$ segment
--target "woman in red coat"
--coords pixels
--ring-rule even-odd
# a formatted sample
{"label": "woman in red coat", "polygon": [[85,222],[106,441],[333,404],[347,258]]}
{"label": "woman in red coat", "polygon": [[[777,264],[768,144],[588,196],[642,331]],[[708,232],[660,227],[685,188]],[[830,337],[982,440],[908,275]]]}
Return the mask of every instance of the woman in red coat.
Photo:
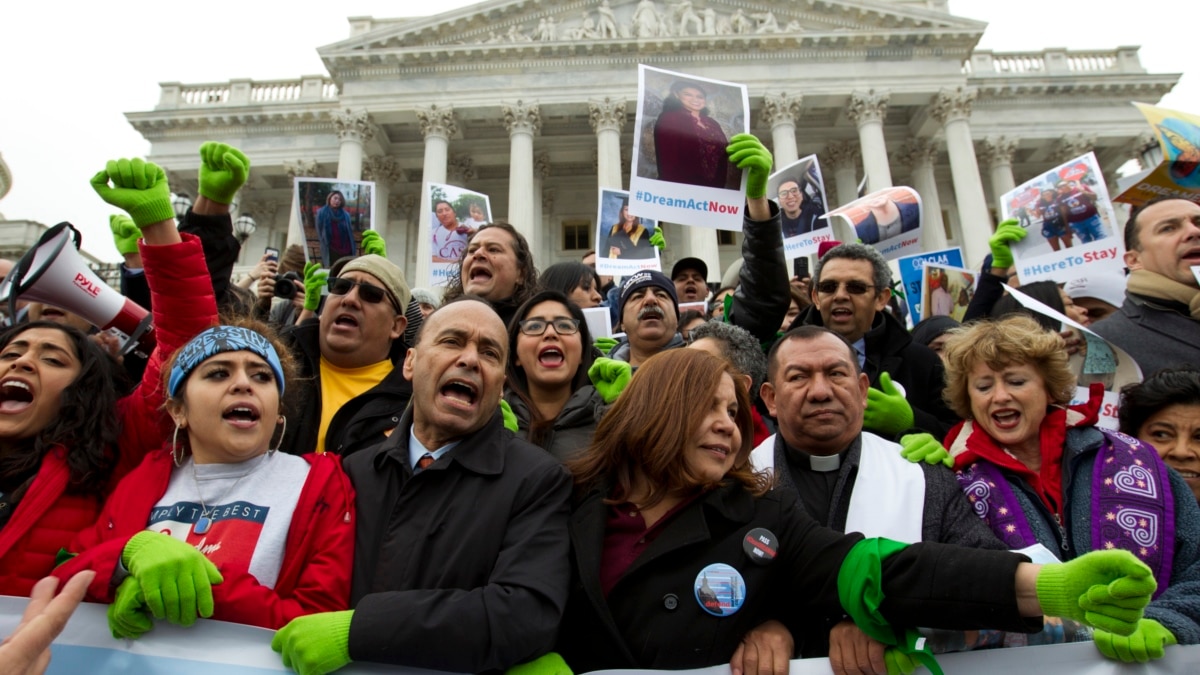
{"label": "woman in red coat", "polygon": [[[110,202],[120,206],[141,199],[141,210],[134,209],[142,236],[139,248],[153,300],[156,346],[138,388],[118,402],[114,393],[115,362],[80,331],[47,321],[18,325],[0,336],[0,595],[28,595],[37,581],[53,571],[57,553],[68,545],[78,532],[94,523],[105,499],[120,479],[138,464],[148,449],[159,446],[163,439],[160,373],[163,358],[216,320],[216,306],[200,240],[190,235],[179,235],[171,212],[165,175],[159,167],[138,160],[110,162],[112,176],[97,176],[116,184],[108,193],[121,193]],[[166,206],[162,213],[145,207],[157,198]],[[147,218],[166,217],[158,222],[145,222]]]}
{"label": "woman in red coat", "polygon": [[152,628],[154,617],[189,626],[199,616],[277,629],[302,614],[348,609],[354,543],[353,492],[336,455],[314,453],[303,457],[274,451],[271,442],[277,431],[281,439],[287,420],[280,412],[286,381],[295,374],[295,363],[265,323],[245,320],[206,329],[176,353],[169,363],[166,410],[176,425],[168,448],[153,452],[117,487],[96,524],[79,535],[69,548],[78,555],[54,571],[63,580],[86,568],[99,572],[89,588],[90,599],[111,603],[108,620],[115,636],[136,637]]}

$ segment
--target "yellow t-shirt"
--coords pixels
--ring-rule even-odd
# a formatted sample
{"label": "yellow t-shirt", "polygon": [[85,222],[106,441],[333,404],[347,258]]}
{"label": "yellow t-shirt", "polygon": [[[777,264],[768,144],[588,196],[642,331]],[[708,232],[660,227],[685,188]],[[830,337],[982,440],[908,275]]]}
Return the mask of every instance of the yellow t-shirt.
{"label": "yellow t-shirt", "polygon": [[318,437],[317,452],[322,454],[325,450],[326,434],[332,419],[343,405],[374,387],[390,374],[395,365],[389,360],[384,360],[367,366],[356,368],[339,368],[321,357],[320,362],[321,394],[321,417]]}

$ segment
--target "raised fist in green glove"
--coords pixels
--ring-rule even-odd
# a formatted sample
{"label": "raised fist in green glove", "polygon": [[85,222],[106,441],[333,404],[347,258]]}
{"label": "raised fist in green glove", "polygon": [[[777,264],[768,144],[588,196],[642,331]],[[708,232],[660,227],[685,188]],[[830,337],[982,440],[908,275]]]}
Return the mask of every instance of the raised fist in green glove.
{"label": "raised fist in green glove", "polygon": [[237,192],[247,179],[251,161],[239,150],[226,144],[210,141],[201,145],[200,150],[201,164],[199,170],[199,191],[200,195],[220,204],[231,204]]}
{"label": "raised fist in green glove", "polygon": [[1080,621],[1100,630],[1127,636],[1136,630],[1144,608],[1148,604],[1157,585],[1150,568],[1128,551],[1114,549],[1091,552],[1065,563],[1043,565],[1036,580],[1037,596],[1044,614]]}
{"label": "raised fist in green glove", "polygon": [[609,337],[596,337],[593,342],[594,347],[603,354],[607,354],[611,352],[614,347],[620,342],[617,339]]}
{"label": "raised fist in green glove", "polygon": [[1012,266],[1014,262],[1012,251],[1010,247],[1013,243],[1018,242],[1025,238],[1028,234],[1026,230],[1020,226],[1017,219],[1009,219],[1001,222],[988,242],[992,255],[992,266],[998,268],[1006,268]]}
{"label": "raised fist in green glove", "polygon": [[603,357],[595,359],[588,371],[589,378],[605,403],[613,403],[628,384],[632,376],[632,369],[629,363],[608,358]]}
{"label": "raised fist in green glove", "polygon": [[505,675],[573,675],[573,672],[557,652],[550,652],[532,661],[513,666],[505,671]]}
{"label": "raised fist in green glove", "polygon": [[880,432],[887,435],[894,435],[912,427],[914,418],[912,409],[899,387],[891,381],[889,373],[883,372],[879,379],[880,389],[870,388],[868,392],[867,408],[864,412],[864,428],[870,431]]}
{"label": "raised fist in green glove", "polygon": [[114,244],[121,256],[138,253],[138,240],[141,236],[141,232],[130,217],[119,214],[112,214],[110,218],[110,230],[112,231]]}
{"label": "raised fist in green glove", "polygon": [[298,617],[276,632],[271,644],[272,649],[281,654],[284,665],[302,675],[322,675],[338,670],[351,662],[348,650],[348,638],[354,610],[319,613]]}
{"label": "raised fist in green glove", "polygon": [[766,193],[767,181],[773,165],[773,157],[757,137],[750,134],[737,134],[731,138],[731,142],[726,149],[730,161],[740,169],[748,170],[746,197],[750,199],[754,199],[764,197]]}
{"label": "raised fist in green glove", "polygon": [[649,239],[650,244],[657,248],[660,252],[665,250],[667,243],[662,228],[658,227]]}
{"label": "raised fist in green glove", "polygon": [[902,448],[901,455],[910,462],[915,463],[923,462],[933,465],[941,463],[950,468],[953,468],[953,460],[949,453],[935,437],[927,433],[904,435],[899,442]]}
{"label": "raised fist in green glove", "polygon": [[361,255],[375,254],[386,258],[386,244],[376,230],[368,230],[362,233],[361,242]]}
{"label": "raised fist in green glove", "polygon": [[165,618],[172,623],[185,626],[193,625],[198,616],[204,618],[212,616],[214,603],[211,586],[224,580],[214,564],[190,544],[158,532],[144,531],[133,536],[122,550],[121,560],[140,586],[147,607],[156,618]]}
{"label": "raised fist in green glove", "polygon": [[499,408],[502,414],[503,424],[505,428],[514,433],[518,433],[519,427],[518,420],[510,405],[506,400],[502,398],[499,404]]}
{"label": "raised fist in green glove", "polygon": [[318,309],[323,289],[327,282],[329,272],[321,268],[320,262],[311,261],[305,264],[304,273],[304,282],[305,292],[303,308],[314,312]]}
{"label": "raised fist in green glove", "polygon": [[1094,641],[1098,649],[1105,657],[1127,663],[1139,662],[1143,663],[1164,657],[1165,646],[1178,644],[1176,637],[1160,623],[1152,619],[1143,618],[1138,624],[1136,630],[1128,636],[1122,636],[1101,630],[1094,631]]}
{"label": "raised fist in green glove", "polygon": [[118,587],[112,603],[107,607],[107,619],[113,637],[119,639],[137,639],[153,628],[153,619],[146,607],[140,583],[135,577],[131,576],[124,579]]}
{"label": "raised fist in green glove", "polygon": [[107,161],[106,170],[98,172],[91,180],[92,187],[104,201],[127,212],[137,227],[142,228],[175,217],[170,191],[165,172],[157,165],[138,158]]}

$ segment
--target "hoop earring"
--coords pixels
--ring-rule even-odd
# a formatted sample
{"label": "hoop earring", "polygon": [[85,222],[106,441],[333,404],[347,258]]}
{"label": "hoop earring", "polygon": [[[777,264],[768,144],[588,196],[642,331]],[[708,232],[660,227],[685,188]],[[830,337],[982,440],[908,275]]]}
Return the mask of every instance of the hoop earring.
{"label": "hoop earring", "polygon": [[184,450],[178,446],[177,439],[179,431],[181,427],[177,422],[173,433],[171,447],[172,445],[171,454],[176,467],[181,467],[184,460]]}
{"label": "hoop earring", "polygon": [[279,424],[283,427],[279,437],[279,443],[275,445],[276,446],[268,449],[268,455],[277,452],[286,434],[286,427],[287,421],[285,415],[279,415]]}

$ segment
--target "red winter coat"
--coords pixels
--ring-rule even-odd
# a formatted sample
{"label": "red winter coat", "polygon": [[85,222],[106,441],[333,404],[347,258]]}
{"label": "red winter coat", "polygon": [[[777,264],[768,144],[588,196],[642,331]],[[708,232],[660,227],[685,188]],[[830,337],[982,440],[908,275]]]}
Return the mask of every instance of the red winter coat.
{"label": "red winter coat", "polygon": [[[183,243],[164,246],[139,246],[151,290],[157,347],[148,361],[141,383],[132,393],[118,401],[116,412],[121,422],[121,432],[115,452],[117,462],[105,492],[111,493],[121,478],[135,468],[150,449],[161,447],[164,437],[162,367],[167,357],[198,333],[216,322],[217,312],[200,239],[182,233]],[[70,449],[58,446],[47,453],[35,478],[6,525],[0,528],[0,595],[28,596],[37,580],[52,573],[59,550],[66,548],[77,534],[94,523],[103,505],[100,497],[67,493],[69,474],[65,458]]]}
{"label": "red winter coat", "polygon": [[[311,466],[288,530],[282,565],[274,589],[260,585],[248,571],[250,560],[219,568],[224,580],[213,587],[214,619],[277,629],[300,615],[348,609],[354,546],[354,493],[337,455],[312,453],[304,456]],[[112,602],[114,588],[111,581],[124,546],[133,535],[145,530],[154,505],[166,493],[173,468],[172,456],[166,449],[150,453],[136,470],[127,476],[105,504],[104,511],[94,526],[80,533],[68,550],[81,553],[54,571],[64,581],[81,570],[93,569],[99,572],[89,589],[88,600]]]}

